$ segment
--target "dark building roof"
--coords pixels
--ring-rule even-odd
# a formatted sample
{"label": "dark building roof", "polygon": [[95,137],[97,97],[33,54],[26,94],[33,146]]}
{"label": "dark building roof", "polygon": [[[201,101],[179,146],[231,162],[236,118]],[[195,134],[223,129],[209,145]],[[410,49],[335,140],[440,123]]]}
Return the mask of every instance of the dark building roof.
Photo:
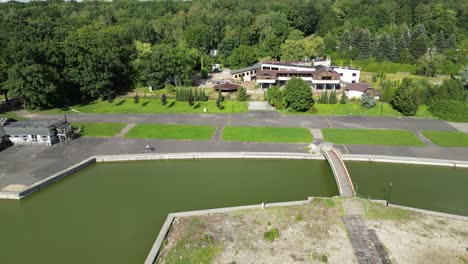
{"label": "dark building roof", "polygon": [[372,86],[370,84],[363,82],[359,82],[357,83],[352,83],[347,85],[345,89],[346,90],[350,90],[359,91],[364,93],[368,88],[372,89]]}
{"label": "dark building roof", "polygon": [[228,92],[237,91],[240,86],[241,85],[238,85],[230,83],[224,83],[216,85],[215,84],[214,88],[219,91],[220,87],[222,92]]}
{"label": "dark building roof", "polygon": [[69,124],[68,122],[60,121],[39,122],[25,121],[23,122],[17,122],[5,123],[3,127],[4,130],[7,135],[47,135],[51,134],[51,130],[56,129],[60,129]]}
{"label": "dark building roof", "polygon": [[372,92],[374,96],[380,96],[381,94],[381,92],[379,90],[372,88],[371,84],[370,84],[363,82],[359,82],[357,83],[352,83],[347,85],[345,89],[346,90],[350,90],[359,91],[363,93],[367,93],[365,92],[370,91]]}

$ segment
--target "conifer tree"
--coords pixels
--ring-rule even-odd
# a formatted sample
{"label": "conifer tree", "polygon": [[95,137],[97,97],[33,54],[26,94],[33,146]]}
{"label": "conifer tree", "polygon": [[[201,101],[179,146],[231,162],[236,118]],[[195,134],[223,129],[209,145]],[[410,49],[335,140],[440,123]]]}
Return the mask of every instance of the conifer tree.
{"label": "conifer tree", "polygon": [[441,30],[439,33],[434,36],[433,46],[437,48],[440,52],[441,51],[445,50],[447,46],[446,41],[444,35],[444,34]]}
{"label": "conifer tree", "polygon": [[352,44],[353,38],[349,30],[345,30],[342,35],[340,44],[339,49],[342,52],[349,52],[352,47]]}
{"label": "conifer tree", "polygon": [[455,49],[456,47],[456,38],[454,34],[451,34],[448,39],[447,42],[447,48],[451,49]]}
{"label": "conifer tree", "polygon": [[199,95],[198,88],[195,88],[194,91],[194,96],[193,94],[194,98],[194,101],[200,101],[199,98],[200,100]]}
{"label": "conifer tree", "polygon": [[359,53],[358,57],[361,58],[366,58],[370,57],[372,53],[371,50],[371,38],[370,31],[367,29],[366,29],[362,31],[360,39],[358,45]]}
{"label": "conifer tree", "polygon": [[340,99],[340,104],[346,104],[347,102],[347,97],[345,93],[346,92],[343,92]]}
{"label": "conifer tree", "polygon": [[167,98],[165,94],[163,94],[161,98],[161,102],[163,106],[167,104]]}
{"label": "conifer tree", "polygon": [[413,39],[411,44],[410,49],[411,54],[415,59],[419,58],[424,55],[427,51],[428,45],[428,39],[426,34],[425,33],[421,33],[416,39]]}
{"label": "conifer tree", "polygon": [[331,104],[335,104],[337,103],[337,99],[336,92],[334,89],[330,94],[328,103]]}

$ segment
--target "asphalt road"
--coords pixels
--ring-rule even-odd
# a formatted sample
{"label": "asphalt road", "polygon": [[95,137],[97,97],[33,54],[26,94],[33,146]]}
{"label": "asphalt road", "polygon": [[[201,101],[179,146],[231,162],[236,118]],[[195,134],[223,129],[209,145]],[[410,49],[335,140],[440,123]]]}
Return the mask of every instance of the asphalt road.
{"label": "asphalt road", "polygon": [[[370,128],[393,129],[407,129],[412,131],[433,130],[442,130],[444,131],[457,130],[447,122],[441,120],[398,117],[373,117],[351,116],[326,116],[294,115],[286,115],[275,112],[252,112],[244,114],[71,114],[67,115],[67,119],[72,122],[87,122],[130,123],[134,124],[141,123],[157,123],[205,125],[212,125],[221,127],[233,125],[238,126],[267,126],[290,127],[323,128],[329,127],[342,128]],[[34,120],[40,120],[63,119],[63,115],[42,115],[34,118]]]}

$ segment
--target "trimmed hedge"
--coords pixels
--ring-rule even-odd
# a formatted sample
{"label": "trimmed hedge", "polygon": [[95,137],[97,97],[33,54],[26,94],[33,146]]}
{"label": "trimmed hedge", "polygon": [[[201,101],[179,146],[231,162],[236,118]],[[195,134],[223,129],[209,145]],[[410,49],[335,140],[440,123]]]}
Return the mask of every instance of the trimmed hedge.
{"label": "trimmed hedge", "polygon": [[454,100],[434,100],[429,103],[429,110],[433,115],[438,117],[444,120],[458,122],[468,122],[468,105],[462,102]]}

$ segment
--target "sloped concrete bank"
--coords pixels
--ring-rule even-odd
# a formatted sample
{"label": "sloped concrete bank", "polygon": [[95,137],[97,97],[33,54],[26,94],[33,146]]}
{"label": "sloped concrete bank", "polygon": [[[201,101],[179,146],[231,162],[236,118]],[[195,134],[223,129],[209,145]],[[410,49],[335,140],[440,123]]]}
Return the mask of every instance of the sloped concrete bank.
{"label": "sloped concrete bank", "polygon": [[[295,159],[318,160],[325,160],[321,154],[298,153],[262,152],[193,152],[191,153],[156,153],[134,154],[112,155],[100,155],[90,157],[68,168],[54,174],[29,186],[25,189],[17,192],[11,191],[0,191],[0,199],[9,199],[18,200],[23,198],[38,190],[39,190],[71,174],[96,162],[111,162],[134,161],[157,160],[197,159]],[[360,161],[373,162],[396,163],[422,165],[443,166],[464,168],[468,168],[468,161],[455,161],[436,159],[417,158],[409,157],[386,156],[366,155],[359,155],[341,154],[344,161]]]}

